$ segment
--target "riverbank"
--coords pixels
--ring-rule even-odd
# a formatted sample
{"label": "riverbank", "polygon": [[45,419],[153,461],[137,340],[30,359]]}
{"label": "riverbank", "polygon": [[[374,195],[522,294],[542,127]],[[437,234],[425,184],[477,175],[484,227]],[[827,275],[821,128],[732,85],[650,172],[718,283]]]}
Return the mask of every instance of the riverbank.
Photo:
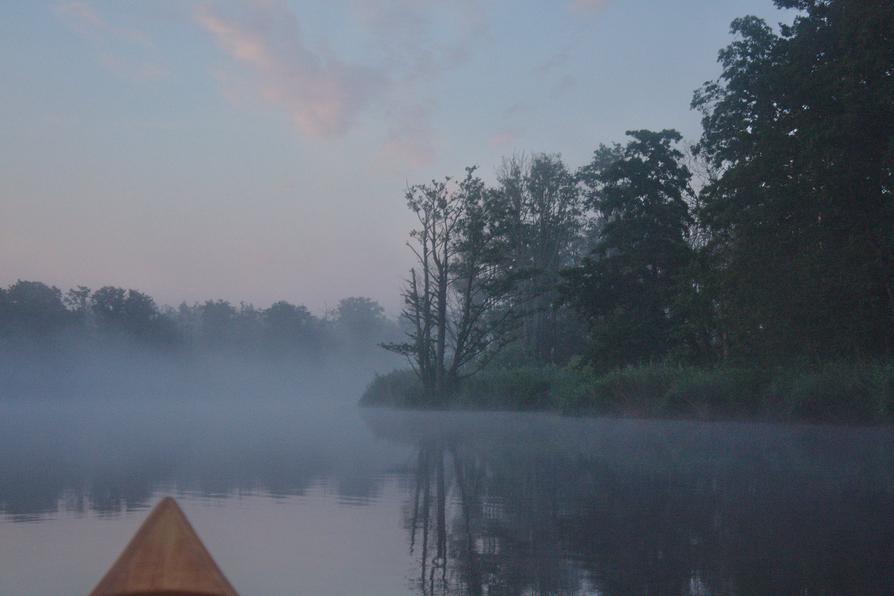
{"label": "riverbank", "polygon": [[894,362],[834,362],[821,365],[760,368],[722,366],[712,368],[658,364],[627,367],[600,374],[586,367],[522,366],[490,369],[466,380],[450,401],[434,403],[426,397],[418,380],[411,370],[400,370],[376,377],[368,386],[361,400],[362,405],[408,408],[433,408],[504,410],[550,410],[572,415],[713,419],[747,419],[876,424],[894,423]]}

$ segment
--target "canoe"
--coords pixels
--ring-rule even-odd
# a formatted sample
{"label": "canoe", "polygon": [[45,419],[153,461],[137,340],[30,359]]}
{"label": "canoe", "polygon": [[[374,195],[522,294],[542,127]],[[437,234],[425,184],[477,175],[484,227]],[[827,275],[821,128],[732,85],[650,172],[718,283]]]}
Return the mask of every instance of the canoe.
{"label": "canoe", "polygon": [[223,574],[174,499],[167,496],[155,507],[113,565],[92,592],[91,596],[155,595],[176,596],[237,596],[237,592]]}

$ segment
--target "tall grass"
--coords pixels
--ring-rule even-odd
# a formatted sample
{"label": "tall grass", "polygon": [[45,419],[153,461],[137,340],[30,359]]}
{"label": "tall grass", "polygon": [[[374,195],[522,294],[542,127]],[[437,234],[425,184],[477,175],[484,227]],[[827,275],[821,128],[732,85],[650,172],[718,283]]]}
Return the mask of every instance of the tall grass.
{"label": "tall grass", "polygon": [[768,389],[768,398],[774,409],[780,411],[786,417],[809,420],[837,420],[849,422],[876,421],[894,421],[894,363],[853,363],[835,362],[816,368],[804,370],[781,370],[774,377]]}
{"label": "tall grass", "polygon": [[360,401],[361,405],[376,405],[398,407],[408,407],[421,406],[424,400],[424,392],[421,382],[412,370],[405,369],[403,370],[395,370],[383,375],[377,374],[367,387]]}
{"label": "tall grass", "polygon": [[[853,362],[839,361],[817,366],[795,366],[766,369],[742,367],[702,367],[655,364],[627,367],[599,373],[588,367],[556,367],[531,365],[491,368],[464,382],[448,405],[454,407],[488,409],[529,409],[556,410],[573,415],[602,415],[712,419],[721,418],[742,418],[859,423],[894,423],[894,362]],[[363,404],[417,407],[426,405],[421,387],[410,371],[397,371],[375,378],[363,396]]]}

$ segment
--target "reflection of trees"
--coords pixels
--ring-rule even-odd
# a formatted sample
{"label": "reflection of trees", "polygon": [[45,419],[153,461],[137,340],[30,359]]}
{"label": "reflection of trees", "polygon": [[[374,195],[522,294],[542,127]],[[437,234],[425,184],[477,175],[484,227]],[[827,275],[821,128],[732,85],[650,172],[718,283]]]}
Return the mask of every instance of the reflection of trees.
{"label": "reflection of trees", "polygon": [[[0,510],[7,516],[26,518],[61,510],[109,513],[146,505],[158,490],[220,496],[257,492],[273,496],[300,494],[322,483],[343,502],[361,504],[379,496],[387,473],[405,493],[405,524],[416,567],[412,574],[415,591],[424,595],[605,592],[609,593],[687,594],[894,593],[894,432],[882,430],[559,419],[540,415],[368,412],[367,423],[374,433],[389,441],[377,441],[361,426],[258,404],[245,411],[170,406],[166,414],[156,405],[127,410],[128,417],[98,408],[87,411],[74,403],[70,408],[39,408],[0,421]],[[412,469],[398,467],[412,451]]]}
{"label": "reflection of trees", "polygon": [[[410,547],[418,564],[415,584],[420,594],[497,594],[601,592],[611,594],[894,593],[894,471],[891,433],[855,430],[709,426],[560,421],[551,429],[542,419],[494,415],[406,414],[402,420],[371,420],[378,433],[417,444],[418,455],[406,507]],[[593,426],[588,433],[577,432],[585,425]]]}
{"label": "reflection of trees", "polygon": [[261,492],[273,495],[301,495],[315,483],[333,477],[340,493],[343,485],[350,486],[350,497],[356,499],[371,498],[380,488],[368,479],[359,479],[338,469],[331,453],[309,451],[309,447],[298,440],[279,449],[258,450],[242,441],[229,445],[218,443],[198,453],[178,450],[180,445],[137,441],[134,446],[121,442],[117,452],[110,449],[90,454],[78,453],[65,436],[60,445],[40,448],[15,447],[2,451],[7,457],[0,461],[0,511],[17,518],[26,519],[60,510],[79,512],[93,511],[104,515],[148,506],[157,491],[192,492],[209,497],[225,497],[237,492]]}
{"label": "reflection of trees", "polygon": [[[411,553],[416,547],[417,530],[421,535],[420,554],[420,573],[417,584],[425,595],[446,591],[449,585],[447,575],[446,487],[443,449],[437,447],[423,446],[419,452],[412,512],[410,523],[410,542]],[[433,473],[435,477],[433,496],[432,481]]]}
{"label": "reflection of trees", "polygon": [[389,451],[369,448],[372,440],[355,419],[353,423],[320,415],[305,416],[303,410],[281,405],[247,405],[236,411],[231,404],[187,405],[168,403],[138,405],[132,403],[119,410],[102,405],[72,403],[6,409],[15,414],[0,421],[0,513],[16,519],[30,519],[60,511],[112,514],[148,506],[158,491],[177,494],[183,492],[213,497],[260,493],[277,497],[302,494],[323,483],[345,503],[367,503],[383,489],[381,472],[396,461]]}
{"label": "reflection of trees", "polygon": [[520,462],[527,477],[512,483],[510,492],[499,491],[493,470],[485,460],[471,455],[454,441],[432,440],[420,444],[414,478],[413,495],[407,522],[410,535],[410,548],[420,564],[416,583],[420,592],[427,595],[460,593],[477,594],[516,594],[531,590],[540,593],[573,590],[578,583],[574,579],[574,570],[563,564],[558,529],[553,517],[543,513],[557,514],[555,493],[548,489],[543,469]]}

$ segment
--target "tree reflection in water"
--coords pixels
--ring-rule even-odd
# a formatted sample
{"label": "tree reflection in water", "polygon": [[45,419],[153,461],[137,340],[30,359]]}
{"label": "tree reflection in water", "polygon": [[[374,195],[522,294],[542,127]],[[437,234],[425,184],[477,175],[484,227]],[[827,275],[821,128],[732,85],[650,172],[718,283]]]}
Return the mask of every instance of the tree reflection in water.
{"label": "tree reflection in water", "polygon": [[558,525],[553,523],[558,513],[555,493],[543,490],[542,471],[535,466],[529,468],[511,508],[504,507],[505,498],[494,492],[496,479],[484,459],[466,453],[456,441],[435,439],[421,443],[415,470],[412,502],[407,509],[411,552],[418,557],[419,571],[416,581],[418,592],[428,595],[464,593],[471,594],[517,594],[526,592],[547,593],[574,591],[582,586],[580,574],[563,562]]}
{"label": "tree reflection in water", "polygon": [[617,421],[544,420],[511,415],[474,418],[474,414],[408,414],[397,424],[392,414],[371,416],[371,426],[386,437],[416,443],[418,451],[405,513],[410,549],[418,565],[413,587],[421,594],[548,594],[594,592],[616,594],[894,593],[894,474],[891,432],[886,430]]}
{"label": "tree reflection in water", "polygon": [[[411,565],[410,588],[420,594],[541,594],[599,592],[613,594],[894,594],[894,433],[891,429],[561,418],[542,414],[419,412],[325,410],[261,401],[250,404],[131,404],[117,409],[106,403],[29,404],[5,408],[0,427],[0,525],[35,520],[35,536],[54,529],[39,523],[67,511],[84,520],[80,532],[94,529],[89,512],[108,519],[151,504],[161,493],[230,505],[235,518],[264,510],[241,510],[241,495],[258,495],[259,501],[289,502],[297,515],[315,515],[303,496],[326,504],[336,541],[359,560],[376,566],[372,553],[351,550],[357,528],[341,523],[353,514],[381,516],[382,553],[397,555],[375,571],[406,587],[406,564]],[[299,547],[319,553],[317,535],[294,533],[270,551]],[[250,526],[259,538],[270,528],[262,520]],[[407,546],[392,508],[402,509]],[[294,570],[280,566],[273,573],[286,577]]]}

